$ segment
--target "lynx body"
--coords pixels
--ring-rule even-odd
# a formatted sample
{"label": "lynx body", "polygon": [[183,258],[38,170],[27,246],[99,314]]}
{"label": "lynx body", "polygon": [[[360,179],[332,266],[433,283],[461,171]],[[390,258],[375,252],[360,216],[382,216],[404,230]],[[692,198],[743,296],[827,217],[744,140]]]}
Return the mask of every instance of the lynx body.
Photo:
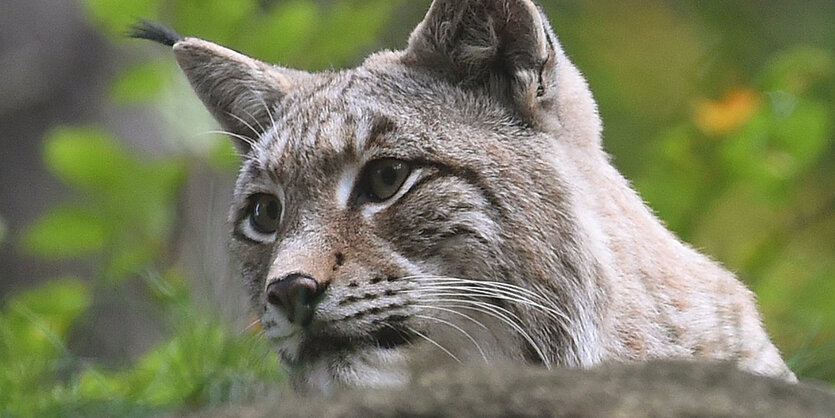
{"label": "lynx body", "polygon": [[529,0],[436,0],[403,51],[372,54],[359,68],[325,73],[310,73],[268,65],[212,43],[179,36],[153,24],[138,27],[135,35],[172,45],[178,62],[201,99],[232,137],[243,159],[231,211],[231,246],[267,338],[271,340],[298,387],[325,390],[345,385],[378,386],[404,383],[412,371],[459,362],[519,361],[547,366],[588,367],[604,362],[673,358],[735,361],[741,368],[757,373],[795,379],[765,332],[752,295],[732,274],[680,241],[663,226],[611,164],[601,145],[601,123],[588,85],[563,52],[543,13]]}

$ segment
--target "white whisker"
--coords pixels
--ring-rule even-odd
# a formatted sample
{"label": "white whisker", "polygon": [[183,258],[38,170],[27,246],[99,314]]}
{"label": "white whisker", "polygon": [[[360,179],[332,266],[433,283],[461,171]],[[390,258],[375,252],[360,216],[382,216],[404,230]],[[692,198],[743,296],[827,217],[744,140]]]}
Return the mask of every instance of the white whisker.
{"label": "white whisker", "polygon": [[[524,340],[530,344],[542,361],[546,368],[550,368],[550,362],[542,350],[532,337],[521,327],[517,321],[521,322],[521,319],[515,314],[502,307],[493,304],[467,299],[444,299],[448,297],[459,296],[468,296],[464,294],[448,294],[440,293],[438,294],[429,294],[421,296],[421,300],[427,302],[444,303],[443,307],[447,307],[472,310],[483,313],[499,320],[512,328],[521,335]],[[516,319],[515,321],[508,317],[508,315]],[[429,296],[429,298],[423,298],[423,296]]]}
{"label": "white whisker", "polygon": [[562,328],[569,341],[578,350],[581,344],[577,337],[580,333],[570,331],[575,329],[575,321],[562,309],[561,305],[548,298],[546,292],[527,289],[510,283],[489,281],[483,281],[445,276],[419,275],[410,277],[411,280],[432,287],[439,288],[443,285],[450,286],[458,285],[456,290],[472,293],[477,293],[479,297],[487,297],[494,292],[503,294],[508,298],[496,298],[506,300],[510,297],[512,302],[519,303],[544,313],[554,320],[557,325]]}
{"label": "white whisker", "polygon": [[429,281],[435,283],[449,283],[458,284],[460,283],[486,287],[494,287],[501,288],[525,294],[533,298],[539,298],[544,299],[541,295],[526,288],[508,283],[490,281],[467,279],[445,276],[438,276],[422,275],[420,276],[408,276],[403,278],[418,281]]}
{"label": "white whisker", "polygon": [[251,323],[246,326],[241,332],[241,333],[245,333],[257,326],[261,323],[260,319],[254,319]]}
{"label": "white whisker", "polygon": [[266,133],[267,130],[260,121],[258,117],[256,117],[250,112],[245,109],[242,109],[255,123],[260,129],[261,130],[258,136],[260,137],[262,134]]}
{"label": "white whisker", "polygon": [[405,326],[409,331],[421,337],[444,352],[452,358],[459,363],[463,363],[458,358],[447,349],[432,339],[411,327]]}
{"label": "white whisker", "polygon": [[[256,137],[260,137],[262,132],[257,131],[251,124],[245,121],[245,120],[231,112],[227,112],[228,115],[234,118],[246,126]],[[257,120],[248,112],[246,113],[258,123]]]}
{"label": "white whisker", "polygon": [[438,322],[449,326],[455,329],[463,334],[467,338],[472,342],[479,352],[483,359],[486,364],[488,361],[487,357],[481,346],[478,343],[471,335],[464,330],[458,326],[448,321],[439,318],[423,315],[413,315],[417,318],[421,318]]}
{"label": "white whisker", "polygon": [[276,122],[270,109],[265,101],[262,96],[258,96],[258,97],[266,112],[270,120],[271,124],[271,126],[275,126]]}
{"label": "white whisker", "polygon": [[214,130],[210,131],[207,131],[197,135],[203,135],[218,134],[227,135],[240,140],[247,144],[251,147],[255,147],[256,141],[249,137],[231,132],[223,130]]}
{"label": "white whisker", "polygon": [[565,314],[552,308],[545,306],[522,295],[515,294],[511,292],[501,289],[486,289],[475,286],[463,286],[437,285],[433,284],[425,288],[412,290],[412,292],[443,291],[461,292],[469,296],[476,296],[485,297],[519,303],[534,308],[538,309],[550,315],[562,328],[567,328],[569,319]]}
{"label": "white whisker", "polygon": [[467,315],[457,311],[451,309],[447,309],[436,306],[430,305],[426,305],[416,304],[411,306],[413,306],[417,308],[434,309],[458,315],[463,317],[471,321],[485,330],[488,329],[486,326],[479,321]]}
{"label": "white whisker", "polygon": [[501,282],[485,281],[438,276],[413,276],[408,278],[415,281],[429,281],[434,287],[438,284],[464,284],[484,288],[492,288],[497,290],[501,289],[505,294],[527,299],[534,303],[537,303],[539,308],[548,310],[553,314],[562,318],[566,321],[571,321],[564,313],[546,305],[556,306],[557,304],[540,294],[519,286]]}

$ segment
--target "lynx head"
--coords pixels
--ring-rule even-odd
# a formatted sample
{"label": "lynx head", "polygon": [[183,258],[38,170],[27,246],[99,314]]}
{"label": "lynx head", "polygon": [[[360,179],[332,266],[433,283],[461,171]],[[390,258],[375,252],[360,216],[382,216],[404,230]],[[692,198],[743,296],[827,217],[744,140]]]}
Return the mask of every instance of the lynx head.
{"label": "lynx head", "polygon": [[506,360],[552,365],[587,365],[598,361],[601,288],[597,282],[600,263],[592,254],[594,224],[583,215],[578,182],[590,160],[604,160],[595,105],[584,80],[562,51],[545,17],[531,0],[437,0],[411,35],[406,50],[373,54],[359,68],[325,73],[310,73],[269,65],[209,42],[177,35],[146,23],[134,35],[172,45],[178,62],[202,101],[231,136],[243,160],[230,213],[232,249],[267,338],[271,340],[299,387],[326,389],[344,385],[378,386],[404,382],[413,370],[456,362]]}

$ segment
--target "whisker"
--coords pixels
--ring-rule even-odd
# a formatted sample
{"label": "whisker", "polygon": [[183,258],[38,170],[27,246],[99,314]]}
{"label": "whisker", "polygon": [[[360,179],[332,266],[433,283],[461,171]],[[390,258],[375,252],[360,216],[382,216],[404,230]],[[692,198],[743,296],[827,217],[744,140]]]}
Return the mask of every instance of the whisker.
{"label": "whisker", "polygon": [[448,321],[439,318],[423,315],[413,315],[417,318],[421,318],[438,322],[449,326],[455,329],[460,332],[473,343],[479,352],[483,359],[485,363],[489,363],[486,355],[482,348],[474,338],[468,333],[464,330],[458,326]]}
{"label": "whisker", "polygon": [[[394,326],[389,323],[385,322],[381,322],[381,325],[390,329],[394,331],[399,335],[406,341],[409,341],[409,336],[401,329]],[[381,348],[378,341],[378,348]]]}
{"label": "whisker", "polygon": [[523,294],[533,299],[532,302],[539,301],[542,308],[552,310],[552,314],[562,317],[567,321],[571,321],[564,313],[546,305],[558,305],[551,300],[545,297],[541,293],[537,293],[523,287],[507,283],[488,281],[482,281],[449,277],[437,276],[413,276],[408,278],[417,281],[427,281],[435,285],[435,283],[448,284],[466,284],[478,287],[486,287],[500,289],[505,291],[509,294],[524,298]]}
{"label": "whisker", "polygon": [[[226,112],[228,115],[234,118],[246,126],[256,137],[260,137],[262,132],[257,131],[252,125],[240,117],[230,112]],[[260,124],[252,115],[247,112],[248,115],[260,125]],[[262,129],[263,131],[263,126]]]}
{"label": "whisker", "polygon": [[413,328],[406,326],[407,329],[412,333],[421,337],[444,352],[460,364],[463,362],[459,359],[453,354],[443,346],[427,336],[419,332]]}
{"label": "whisker", "polygon": [[257,326],[261,324],[260,318],[256,318],[241,331],[241,333],[245,333]]}
{"label": "whisker", "polygon": [[[534,349],[542,361],[546,368],[550,368],[550,362],[542,350],[530,335],[521,327],[517,321],[521,322],[521,319],[515,314],[503,308],[489,303],[466,299],[445,299],[436,297],[461,296],[467,295],[457,295],[439,294],[437,295],[429,295],[430,299],[421,299],[422,301],[440,303],[444,303],[443,307],[466,309],[480,312],[497,319],[514,329]],[[512,316],[516,321],[511,320],[507,315]]]}
{"label": "whisker", "polygon": [[212,130],[197,134],[198,136],[203,135],[218,134],[227,135],[239,139],[247,144],[251,147],[256,147],[256,141],[249,137],[239,134],[223,130]]}
{"label": "whisker", "polygon": [[432,284],[429,288],[415,289],[410,292],[445,291],[460,292],[461,295],[486,297],[518,303],[541,310],[550,316],[562,327],[567,328],[569,319],[565,314],[552,308],[543,305],[526,297],[506,291],[498,289],[483,289],[476,286],[464,286],[436,285]]}
{"label": "whisker", "polygon": [[205,135],[216,134],[227,135],[240,140],[247,144],[251,149],[255,151],[254,153],[245,153],[243,154],[237,151],[237,146],[235,152],[239,159],[249,162],[254,162],[256,165],[261,166],[261,161],[257,158],[257,154],[262,154],[263,150],[261,143],[249,137],[224,130],[212,130],[197,134],[198,136]]}
{"label": "whisker", "polygon": [[479,321],[467,315],[457,311],[450,309],[446,309],[438,306],[428,305],[415,304],[411,306],[418,308],[435,309],[461,316],[469,320],[486,330],[488,328],[483,324]]}
{"label": "whisker", "polygon": [[526,288],[508,283],[491,281],[467,279],[447,276],[416,275],[403,278],[416,281],[427,281],[443,283],[451,282],[456,284],[460,283],[471,284],[478,286],[494,287],[498,287],[526,294],[532,298],[546,299],[541,295]]}
{"label": "whisker", "polygon": [[275,126],[276,122],[271,111],[269,107],[262,96],[258,96],[258,97],[266,112],[270,120],[271,124],[271,126]]}
{"label": "whisker", "polygon": [[242,109],[255,123],[261,130],[258,136],[260,137],[262,135],[267,132],[267,130],[260,121],[259,118],[256,117],[250,112],[244,108],[245,109]]}
{"label": "whisker", "polygon": [[[527,299],[529,301],[515,300],[516,303],[520,303],[545,313],[562,329],[572,345],[579,349],[581,343],[577,337],[578,333],[569,331],[575,328],[575,320],[568,316],[558,303],[547,297],[547,293],[524,288],[510,283],[457,278],[446,276],[419,275],[410,277],[412,281],[439,288],[439,284],[448,285],[465,285],[466,289],[459,286],[457,290],[473,293],[478,293],[479,296],[484,297],[489,293],[494,292],[501,293],[511,298]],[[473,291],[473,288],[478,288],[478,291]]]}

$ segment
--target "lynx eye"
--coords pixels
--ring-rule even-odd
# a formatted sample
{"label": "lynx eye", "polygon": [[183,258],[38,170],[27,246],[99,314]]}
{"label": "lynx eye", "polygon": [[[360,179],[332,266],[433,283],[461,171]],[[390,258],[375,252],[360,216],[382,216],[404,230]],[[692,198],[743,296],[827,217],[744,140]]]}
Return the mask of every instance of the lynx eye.
{"label": "lynx eye", "polygon": [[364,197],[373,202],[380,202],[388,199],[395,195],[408,177],[411,170],[407,163],[401,160],[391,159],[383,159],[374,161],[367,165],[362,179]]}
{"label": "lynx eye", "polygon": [[260,233],[267,234],[271,234],[277,231],[281,215],[281,204],[276,196],[268,194],[257,194],[252,197],[249,209],[249,221],[254,230]]}

